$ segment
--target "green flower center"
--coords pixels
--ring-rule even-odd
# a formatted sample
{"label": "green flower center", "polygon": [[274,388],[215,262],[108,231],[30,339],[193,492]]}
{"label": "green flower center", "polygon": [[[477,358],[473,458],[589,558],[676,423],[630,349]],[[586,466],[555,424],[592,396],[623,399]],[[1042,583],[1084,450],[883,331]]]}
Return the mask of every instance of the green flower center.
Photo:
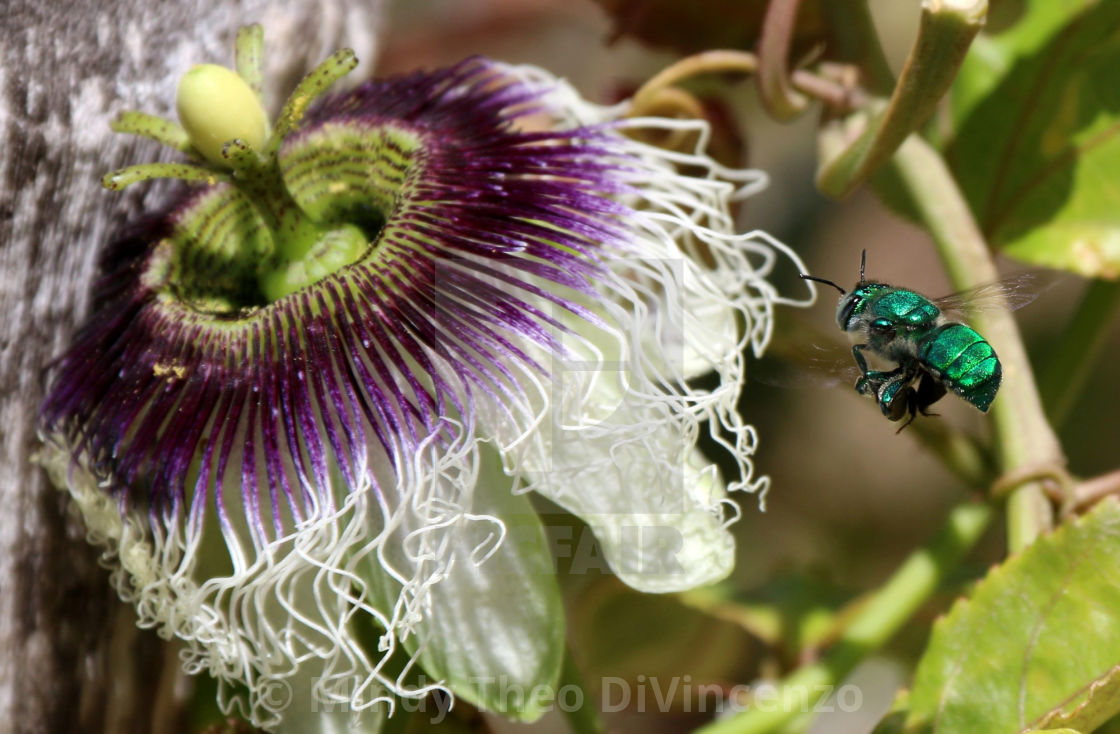
{"label": "green flower center", "polygon": [[174,231],[160,247],[148,275],[166,296],[205,314],[236,316],[246,309],[267,305],[299,291],[360,260],[368,252],[395,206],[421,142],[416,134],[403,129],[325,123],[302,137],[289,155],[281,155],[284,141],[296,131],[310,103],[357,64],[352,51],[336,52],[302,80],[290,96],[271,130],[261,102],[261,27],[249,25],[237,34],[236,71],[213,65],[195,66],[180,81],[177,104],[181,124],[136,112],[124,113],[112,126],[118,131],[146,136],[186,153],[194,162],[181,164],[147,163],[107,174],[102,183],[113,190],[150,178],[176,178],[212,186],[176,215]]}

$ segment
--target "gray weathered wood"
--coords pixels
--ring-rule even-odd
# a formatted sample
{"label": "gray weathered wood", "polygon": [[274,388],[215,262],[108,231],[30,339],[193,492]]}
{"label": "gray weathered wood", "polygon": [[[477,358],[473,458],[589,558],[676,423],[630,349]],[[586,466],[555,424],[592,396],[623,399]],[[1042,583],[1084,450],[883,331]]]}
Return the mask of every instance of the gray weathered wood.
{"label": "gray weathered wood", "polygon": [[116,601],[77,522],[65,512],[64,495],[51,487],[31,459],[37,445],[35,423],[47,361],[61,351],[86,312],[88,292],[100,246],[124,220],[158,204],[167,189],[144,185],[122,195],[101,190],[97,180],[107,170],[156,158],[157,145],[110,134],[107,123],[119,110],[130,108],[172,116],[174,90],[179,74],[198,61],[231,64],[235,28],[251,21],[264,25],[270,99],[274,105],[309,66],[344,44],[356,49],[367,71],[373,59],[380,0],[4,0],[0,22],[0,509],[0,730],[18,732],[172,732],[176,727],[173,652],[152,634],[136,630],[131,611]]}

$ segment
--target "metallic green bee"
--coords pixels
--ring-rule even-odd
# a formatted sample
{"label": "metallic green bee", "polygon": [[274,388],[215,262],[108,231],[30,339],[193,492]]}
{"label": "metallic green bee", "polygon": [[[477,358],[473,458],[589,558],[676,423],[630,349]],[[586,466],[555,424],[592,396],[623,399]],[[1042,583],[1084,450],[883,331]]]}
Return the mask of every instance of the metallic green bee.
{"label": "metallic green bee", "polygon": [[[817,281],[837,288],[842,294],[837,310],[837,323],[853,342],[852,353],[861,374],[855,385],[856,391],[876,400],[884,416],[894,422],[909,416],[904,428],[920,413],[928,415],[927,408],[951,391],[985,413],[994,399],[1001,383],[1002,369],[994,349],[980,334],[967,325],[947,319],[936,301],[913,291],[865,279],[866,250],[860,265],[860,280],[850,292],[831,281],[803,274],[802,279]],[[869,366],[868,354],[876,361]]]}

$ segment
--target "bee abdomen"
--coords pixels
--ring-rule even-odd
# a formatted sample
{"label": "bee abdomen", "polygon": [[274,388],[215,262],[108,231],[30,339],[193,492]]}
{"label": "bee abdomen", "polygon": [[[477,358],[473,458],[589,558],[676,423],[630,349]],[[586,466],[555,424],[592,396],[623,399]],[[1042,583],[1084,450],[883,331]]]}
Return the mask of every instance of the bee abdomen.
{"label": "bee abdomen", "polygon": [[979,333],[964,324],[951,322],[941,325],[920,340],[917,356],[925,368],[947,387],[982,411],[987,411],[999,388],[1002,375],[1001,365],[993,348]]}

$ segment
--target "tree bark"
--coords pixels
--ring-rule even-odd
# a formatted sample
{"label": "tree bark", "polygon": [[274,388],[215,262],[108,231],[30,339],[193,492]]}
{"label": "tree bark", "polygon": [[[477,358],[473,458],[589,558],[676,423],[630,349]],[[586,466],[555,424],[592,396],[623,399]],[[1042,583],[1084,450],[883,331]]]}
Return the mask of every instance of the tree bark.
{"label": "tree bark", "polygon": [[104,172],[130,164],[175,157],[152,142],[111,134],[108,123],[119,111],[133,108],[174,118],[174,95],[179,76],[194,62],[232,65],[234,32],[243,24],[260,21],[265,31],[267,98],[274,109],[301,74],[338,47],[350,46],[364,63],[352,78],[367,76],[373,61],[381,0],[6,0],[0,25],[0,508],[0,729],[18,733],[184,731],[182,680],[173,645],[135,627],[133,611],[116,600],[78,521],[67,512],[63,493],[51,487],[35,463],[37,414],[49,376],[49,360],[61,352],[84,317],[101,247],[121,225],[167,200],[167,185],[139,185],[123,194],[107,193],[98,183]]}

